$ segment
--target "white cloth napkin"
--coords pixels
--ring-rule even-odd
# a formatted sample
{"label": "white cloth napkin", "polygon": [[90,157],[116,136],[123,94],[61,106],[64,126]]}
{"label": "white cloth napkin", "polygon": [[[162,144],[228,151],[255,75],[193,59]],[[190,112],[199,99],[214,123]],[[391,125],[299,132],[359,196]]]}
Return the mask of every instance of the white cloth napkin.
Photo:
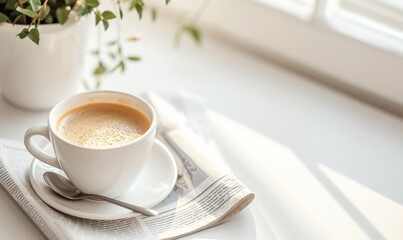
{"label": "white cloth napkin", "polygon": [[145,97],[155,109],[158,117],[158,125],[166,130],[172,130],[183,127],[188,127],[196,133],[201,135],[206,140],[210,139],[211,137],[208,120],[206,114],[207,107],[204,100],[197,95],[184,90],[179,90],[174,92],[170,91],[156,93],[149,91],[144,94]]}
{"label": "white cloth napkin", "polygon": [[[210,128],[209,120],[206,113],[208,109],[203,99],[194,94],[184,90],[179,90],[172,92],[159,92],[157,93],[149,91],[142,95],[153,107],[157,114],[158,121],[157,138],[161,139],[169,148],[170,143],[165,140],[164,136],[169,137],[172,142],[199,164],[202,168],[203,163],[210,166],[204,166],[211,172],[213,162],[214,169],[219,172],[229,172],[228,168],[225,164],[225,162],[214,141]],[[183,161],[176,153],[174,155],[178,168],[178,175],[181,176],[184,170]]]}

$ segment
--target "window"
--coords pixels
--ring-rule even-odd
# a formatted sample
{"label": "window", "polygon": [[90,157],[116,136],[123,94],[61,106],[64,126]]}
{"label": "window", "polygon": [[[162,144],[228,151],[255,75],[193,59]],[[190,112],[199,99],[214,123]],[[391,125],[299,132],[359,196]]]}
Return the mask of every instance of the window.
{"label": "window", "polygon": [[263,3],[298,17],[304,20],[310,20],[314,23],[322,24],[342,33],[380,48],[403,55],[403,1],[395,0],[302,0],[255,0]]}
{"label": "window", "polygon": [[[235,41],[236,45],[282,64],[286,66],[320,80],[378,106],[403,115],[403,0],[212,0],[198,23],[222,36],[228,41]],[[169,8],[174,14],[192,11],[202,0],[172,0]]]}
{"label": "window", "polygon": [[309,19],[313,12],[315,0],[255,0],[261,2],[270,6],[272,6],[296,16],[304,20]]}
{"label": "window", "polygon": [[403,2],[396,0],[340,0],[337,4],[329,5],[326,15],[329,24],[337,30],[363,41],[381,48],[403,55]]}

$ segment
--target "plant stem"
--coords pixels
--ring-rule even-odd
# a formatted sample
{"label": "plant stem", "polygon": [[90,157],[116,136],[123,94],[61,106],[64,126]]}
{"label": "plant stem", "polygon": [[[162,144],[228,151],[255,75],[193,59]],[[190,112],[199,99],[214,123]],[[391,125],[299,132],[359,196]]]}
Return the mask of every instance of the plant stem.
{"label": "plant stem", "polygon": [[[116,40],[117,44],[116,45],[118,54],[120,59],[120,63],[123,62],[124,62],[123,50],[122,49],[123,47],[121,41],[121,20],[120,18],[116,18]],[[119,7],[120,0],[118,0],[117,4],[115,6],[115,12],[119,13]],[[121,67],[121,72],[123,72],[124,67]]]}
{"label": "plant stem", "polygon": [[122,19],[123,14],[121,14],[122,9],[121,6],[121,0],[117,0],[117,4],[118,8],[117,12],[119,13],[119,19]]}
{"label": "plant stem", "polygon": [[45,0],[44,4],[41,7],[34,18],[32,20],[30,24],[27,29],[29,31],[30,28],[35,22],[39,18],[39,21],[34,25],[36,26],[38,25],[40,21],[40,17],[39,17],[42,11],[44,9],[46,9],[47,4],[48,0]]}
{"label": "plant stem", "polygon": [[[27,21],[26,20],[26,16],[23,14],[19,15],[21,16],[22,15],[24,23],[25,25]],[[18,3],[19,7],[23,8],[23,2],[22,4],[21,0],[18,0]],[[14,24],[16,22],[15,20]]]}

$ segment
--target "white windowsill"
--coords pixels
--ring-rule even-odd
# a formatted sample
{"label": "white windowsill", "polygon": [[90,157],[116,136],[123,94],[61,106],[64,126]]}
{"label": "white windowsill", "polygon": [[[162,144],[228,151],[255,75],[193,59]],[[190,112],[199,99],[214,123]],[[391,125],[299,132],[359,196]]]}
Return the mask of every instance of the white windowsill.
{"label": "white windowsill", "polygon": [[[362,42],[338,32],[319,25],[306,24],[298,18],[272,8],[263,6],[260,2],[249,0],[214,0],[210,5],[200,21],[199,24],[210,30],[215,34],[222,37],[231,43],[280,63],[336,88],[355,96],[360,99],[399,115],[403,117],[403,69],[403,57]],[[167,9],[174,14],[179,15],[196,9],[200,2],[196,0],[177,0],[171,2]]]}

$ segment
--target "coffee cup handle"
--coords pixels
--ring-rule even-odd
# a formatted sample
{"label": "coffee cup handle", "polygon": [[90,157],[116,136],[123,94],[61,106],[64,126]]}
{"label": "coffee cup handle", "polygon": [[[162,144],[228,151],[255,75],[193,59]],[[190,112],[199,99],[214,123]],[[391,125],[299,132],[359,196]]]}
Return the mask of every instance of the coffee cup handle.
{"label": "coffee cup handle", "polygon": [[61,168],[56,158],[56,157],[50,155],[46,153],[42,150],[38,148],[38,146],[34,144],[31,138],[36,135],[38,135],[42,136],[46,138],[50,141],[50,135],[47,126],[36,126],[29,128],[26,132],[24,138],[24,142],[25,146],[30,153],[39,160],[43,162],[56,168],[61,169]]}

